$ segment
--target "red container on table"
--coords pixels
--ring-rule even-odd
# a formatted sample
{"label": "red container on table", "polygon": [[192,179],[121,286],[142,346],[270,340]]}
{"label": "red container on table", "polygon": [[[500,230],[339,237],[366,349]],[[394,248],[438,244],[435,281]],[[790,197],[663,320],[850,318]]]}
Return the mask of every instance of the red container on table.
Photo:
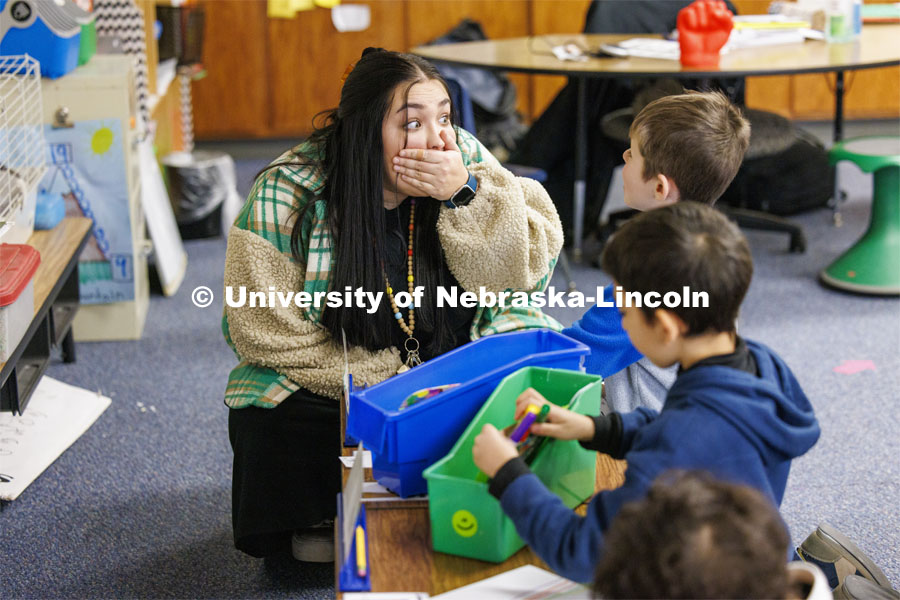
{"label": "red container on table", "polygon": [[34,275],[40,263],[40,254],[31,246],[20,244],[0,244],[0,362],[7,361],[27,330],[34,316]]}

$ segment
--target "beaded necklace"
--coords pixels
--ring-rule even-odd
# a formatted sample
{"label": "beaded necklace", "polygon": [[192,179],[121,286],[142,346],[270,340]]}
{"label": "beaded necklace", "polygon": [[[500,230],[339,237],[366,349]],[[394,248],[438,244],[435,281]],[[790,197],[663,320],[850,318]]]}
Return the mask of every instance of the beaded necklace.
{"label": "beaded necklace", "polygon": [[[386,274],[383,270],[387,294],[396,320],[401,329],[408,337],[404,344],[404,348],[407,352],[407,357],[403,371],[422,363],[419,353],[419,343],[414,336],[415,320],[413,303],[408,306],[408,324],[404,319],[396,303],[390,283]],[[410,198],[410,209],[407,257],[408,273],[407,279],[410,302],[412,302],[414,289],[414,265],[413,252],[415,208],[415,198]]]}

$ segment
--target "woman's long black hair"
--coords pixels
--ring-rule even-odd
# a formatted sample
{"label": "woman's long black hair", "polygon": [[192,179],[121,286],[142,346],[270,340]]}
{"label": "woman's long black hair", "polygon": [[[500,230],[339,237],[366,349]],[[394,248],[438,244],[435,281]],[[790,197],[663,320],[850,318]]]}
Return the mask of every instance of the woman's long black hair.
{"label": "woman's long black hair", "polygon": [[[385,259],[384,170],[382,124],[391,107],[395,90],[406,95],[414,84],[431,80],[439,81],[448,92],[447,84],[432,65],[420,57],[368,47],[344,81],[338,108],[319,113],[325,122],[316,127],[309,140],[321,157],[317,162],[325,177],[321,192],[327,206],[328,221],[333,240],[334,265],[331,289],[343,292],[347,286],[371,292],[385,291],[384,273]],[[423,305],[416,309],[415,330],[432,332],[431,344],[421,349],[426,356],[432,356],[453,348],[453,338],[443,309],[435,306],[436,287],[449,285],[444,276],[443,255],[436,227],[440,203],[433,200],[417,203],[414,245],[415,285],[425,288]],[[384,296],[377,312],[369,315],[363,307],[324,308],[321,321],[336,341],[344,330],[349,344],[376,350],[390,346],[392,328],[399,327]],[[291,248],[296,261],[305,262],[301,240],[303,215],[308,205],[295,215],[291,236]],[[451,123],[458,125],[457,109],[451,103]],[[405,282],[391,282],[397,291],[406,290]],[[312,163],[315,158],[297,157],[306,164]],[[266,170],[294,162],[272,164]]]}

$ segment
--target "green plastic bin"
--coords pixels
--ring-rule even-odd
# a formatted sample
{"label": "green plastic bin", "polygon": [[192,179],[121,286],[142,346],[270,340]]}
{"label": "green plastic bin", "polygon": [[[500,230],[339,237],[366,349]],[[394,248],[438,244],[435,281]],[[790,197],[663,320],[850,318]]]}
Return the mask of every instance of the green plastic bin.
{"label": "green plastic bin", "polygon": [[[498,563],[507,559],[524,545],[511,520],[505,516],[499,502],[488,493],[488,483],[476,480],[480,472],[471,459],[474,440],[488,422],[500,429],[512,424],[516,399],[526,388],[533,387],[549,401],[582,414],[595,415],[600,413],[602,382],[601,377],[573,371],[528,366],[504,378],[476,415],[448,455],[423,472],[427,483],[433,548],[441,552]],[[553,439],[544,444],[530,466],[533,471],[549,489],[560,497],[568,507],[574,508],[593,495],[595,483],[596,453],[582,448],[577,441],[565,441]]]}
{"label": "green plastic bin", "polygon": [[80,41],[79,48],[78,65],[83,65],[87,63],[96,52],[97,46],[97,37],[95,21],[92,14],[90,17],[90,22],[80,24]]}
{"label": "green plastic bin", "polygon": [[63,2],[59,1],[57,4],[62,16],[78,25],[80,29],[79,47],[77,63],[79,66],[87,63],[96,52],[97,44],[96,20],[95,15],[90,12],[84,10],[73,1],[67,1]]}

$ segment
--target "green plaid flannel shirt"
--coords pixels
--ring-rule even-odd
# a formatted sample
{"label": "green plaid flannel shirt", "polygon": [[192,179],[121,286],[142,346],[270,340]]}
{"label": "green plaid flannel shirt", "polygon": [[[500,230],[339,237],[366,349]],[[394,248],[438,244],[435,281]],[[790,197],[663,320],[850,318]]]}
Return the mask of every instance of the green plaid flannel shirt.
{"label": "green plaid flannel shirt", "polygon": [[[233,226],[256,234],[268,241],[279,251],[293,260],[290,244],[294,215],[312,201],[312,208],[305,212],[300,243],[306,257],[306,265],[298,264],[298,268],[306,269],[303,290],[310,293],[329,291],[334,260],[331,235],[328,227],[326,204],[319,194],[324,175],[317,167],[294,165],[273,168],[256,180]],[[271,409],[301,386],[274,370],[244,361],[237,352],[230,336],[227,318],[223,313],[222,328],[226,340],[240,362],[230,373],[225,394],[225,403],[233,409],[251,405]],[[478,307],[469,333],[472,340],[490,334],[536,328],[563,329],[559,323],[536,308],[505,307]],[[458,142],[465,166],[483,161],[490,153],[474,136],[463,129],[458,129]],[[275,162],[280,162],[301,156],[315,158],[315,150],[307,143],[303,143],[282,154]],[[546,290],[556,262],[555,257],[548,267],[548,272],[530,291]],[[320,323],[322,307],[310,306],[305,312],[310,320]]]}

